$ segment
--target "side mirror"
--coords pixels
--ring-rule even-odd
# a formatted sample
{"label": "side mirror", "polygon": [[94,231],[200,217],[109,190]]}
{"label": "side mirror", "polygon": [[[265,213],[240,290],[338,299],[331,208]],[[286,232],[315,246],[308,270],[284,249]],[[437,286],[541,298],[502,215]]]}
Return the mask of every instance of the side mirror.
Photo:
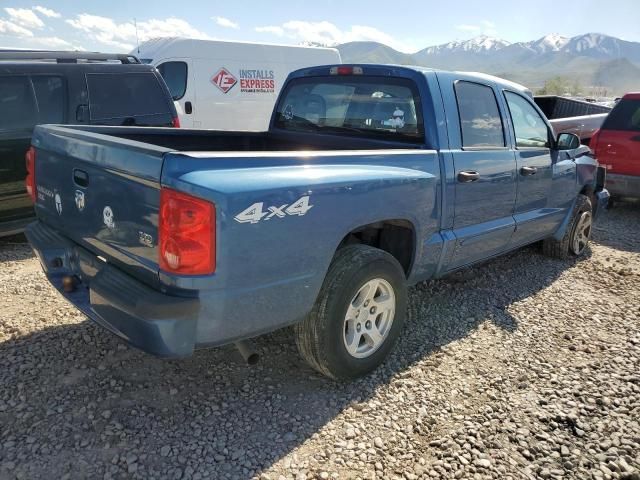
{"label": "side mirror", "polygon": [[560,133],[557,138],[556,145],[557,150],[573,150],[578,148],[581,144],[580,138],[576,134],[570,133]]}

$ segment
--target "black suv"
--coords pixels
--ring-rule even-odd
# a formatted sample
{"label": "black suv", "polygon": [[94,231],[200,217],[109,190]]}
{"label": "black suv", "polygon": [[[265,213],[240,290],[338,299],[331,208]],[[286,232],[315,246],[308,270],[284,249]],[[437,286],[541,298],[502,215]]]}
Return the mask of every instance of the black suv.
{"label": "black suv", "polygon": [[170,94],[161,76],[153,66],[140,64],[137,58],[127,55],[114,55],[80,52],[45,52],[0,50],[0,236],[19,233],[33,215],[32,205],[25,188],[25,154],[29,147],[33,129],[36,124],[74,124],[178,127],[178,117]]}

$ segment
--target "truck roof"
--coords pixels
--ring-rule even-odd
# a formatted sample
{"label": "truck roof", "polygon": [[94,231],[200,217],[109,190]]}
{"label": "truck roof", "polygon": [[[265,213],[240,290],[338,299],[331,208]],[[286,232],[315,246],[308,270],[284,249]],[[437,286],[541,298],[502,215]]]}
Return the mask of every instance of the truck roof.
{"label": "truck roof", "polygon": [[[256,47],[275,55],[278,51],[290,55],[297,52],[307,54],[311,51],[322,52],[328,54],[324,59],[319,60],[319,64],[339,60],[339,54],[338,49],[322,47],[300,46],[271,44],[251,42],[195,39],[176,37],[165,37],[152,39],[144,42],[131,52],[131,55],[135,55],[144,60],[156,58],[159,52],[163,52],[161,57],[165,58],[174,56],[188,58],[213,58],[234,59],[238,56],[255,54]],[[255,61],[262,60],[256,56]]]}
{"label": "truck roof", "polygon": [[403,70],[415,72],[423,74],[428,72],[441,73],[445,73],[449,74],[454,73],[475,77],[479,80],[483,80],[489,82],[520,92],[533,98],[533,93],[529,88],[517,83],[500,77],[478,72],[451,71],[420,66],[391,64],[344,64],[340,65],[326,65],[302,69],[294,72],[298,76],[313,75],[317,75],[319,70],[340,66],[341,67],[360,67],[379,71],[385,68],[396,70]]}

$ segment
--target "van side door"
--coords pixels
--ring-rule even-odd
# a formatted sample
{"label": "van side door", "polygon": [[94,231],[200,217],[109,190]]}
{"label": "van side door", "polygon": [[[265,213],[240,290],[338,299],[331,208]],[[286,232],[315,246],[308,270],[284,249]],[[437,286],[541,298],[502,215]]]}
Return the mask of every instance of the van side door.
{"label": "van side door", "polygon": [[513,216],[516,198],[516,163],[514,153],[507,145],[505,124],[498,101],[498,91],[491,82],[481,83],[477,79],[458,74],[439,74],[438,76],[443,94],[448,125],[450,146],[454,161],[455,200],[453,230],[456,239],[455,250],[447,260],[447,271],[502,253],[507,247],[516,226]]}
{"label": "van side door", "polygon": [[200,127],[200,121],[197,120],[198,114],[196,105],[196,91],[194,77],[193,63],[190,59],[182,58],[174,58],[161,61],[156,67],[166,83],[174,102],[179,118],[181,127],[186,128],[196,128]]}

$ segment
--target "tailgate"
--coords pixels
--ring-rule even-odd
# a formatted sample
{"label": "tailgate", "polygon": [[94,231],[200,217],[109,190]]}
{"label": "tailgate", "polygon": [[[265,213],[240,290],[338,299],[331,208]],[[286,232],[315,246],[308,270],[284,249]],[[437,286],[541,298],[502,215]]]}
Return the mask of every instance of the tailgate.
{"label": "tailgate", "polygon": [[108,261],[114,262],[142,281],[155,286],[158,282],[158,261],[157,242],[160,184],[163,156],[167,149],[89,131],[63,127],[40,126],[35,129],[32,143],[36,150],[35,175],[37,196],[36,213],[39,219],[67,237]]}

